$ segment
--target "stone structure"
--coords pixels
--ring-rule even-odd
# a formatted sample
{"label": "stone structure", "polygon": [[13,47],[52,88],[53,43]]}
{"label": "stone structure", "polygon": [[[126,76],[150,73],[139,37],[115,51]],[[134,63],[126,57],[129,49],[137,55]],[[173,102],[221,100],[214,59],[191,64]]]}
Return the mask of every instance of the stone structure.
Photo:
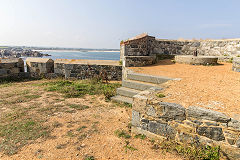
{"label": "stone structure", "polygon": [[233,62],[232,70],[238,72],[240,72],[240,57],[236,57],[238,58],[234,58],[232,62]]}
{"label": "stone structure", "polygon": [[0,78],[18,77],[20,76],[20,74],[24,72],[24,63],[22,59],[14,58],[10,58],[12,59],[0,59]]}
{"label": "stone structure", "polygon": [[58,59],[54,61],[50,59],[42,58],[27,58],[26,62],[27,64],[28,72],[30,72],[32,76],[36,77],[37,76],[42,76],[50,78],[60,77],[64,77],[67,79],[71,78],[75,79],[79,79],[96,78],[98,77],[109,80],[121,80],[122,78],[122,67],[119,63],[119,61],[99,60],[80,60],[62,59]]}
{"label": "stone structure", "polygon": [[121,42],[120,49],[121,59],[123,62],[123,67],[135,66],[135,67],[153,64],[157,61],[159,56],[166,55],[193,55],[196,50],[197,50],[199,56],[218,56],[219,59],[229,61],[233,57],[240,55],[240,39],[236,39],[214,40],[172,40],[156,39],[155,37],[149,36],[146,34],[142,34],[131,39]]}
{"label": "stone structure", "polygon": [[179,104],[163,102],[158,98],[156,96],[156,91],[152,88],[142,92],[134,96],[133,100],[132,123],[132,132],[138,134],[143,134],[149,136],[147,137],[162,139],[170,139],[184,144],[207,145],[213,145],[220,146],[222,151],[227,155],[229,159],[240,159],[240,121],[234,119],[222,113],[203,108],[192,106],[185,108]]}
{"label": "stone structure", "polygon": [[33,75],[42,75],[50,73],[54,73],[54,61],[52,59],[46,58],[27,58],[26,60],[27,68],[27,72],[29,72]]}
{"label": "stone structure", "polygon": [[217,65],[218,59],[218,57],[214,56],[199,56],[183,55],[179,55],[175,56],[175,58],[176,63],[190,64],[193,65]]}

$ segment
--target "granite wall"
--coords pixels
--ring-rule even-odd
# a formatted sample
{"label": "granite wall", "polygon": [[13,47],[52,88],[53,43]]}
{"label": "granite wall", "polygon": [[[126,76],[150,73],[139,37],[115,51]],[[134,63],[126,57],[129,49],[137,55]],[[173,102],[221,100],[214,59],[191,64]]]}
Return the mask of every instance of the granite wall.
{"label": "granite wall", "polygon": [[18,77],[22,75],[21,73],[24,73],[24,63],[22,59],[20,58],[11,58],[9,59],[0,59],[0,76],[1,80],[2,78],[17,77]]}
{"label": "granite wall", "polygon": [[153,53],[160,54],[182,55],[193,55],[194,51],[198,50],[197,51],[199,55],[210,56],[233,56],[240,55],[240,39],[227,40],[182,40],[184,41],[176,40],[168,40],[154,39],[156,40],[152,43]]}
{"label": "granite wall", "polygon": [[59,59],[55,60],[40,58],[28,58],[26,61],[28,70],[34,78],[35,77],[40,76],[48,78],[64,77],[67,79],[80,79],[99,78],[109,80],[121,80],[122,78],[122,67],[119,63],[119,61],[94,60],[81,60]]}
{"label": "granite wall", "polygon": [[173,140],[186,145],[189,144],[197,145],[201,145],[220,146],[221,150],[228,158],[233,160],[240,159],[240,121],[230,117],[223,113],[218,112],[211,110],[194,106],[190,106],[186,108],[178,104],[172,103],[162,102],[156,95],[157,92],[153,89],[149,89],[151,90],[141,92],[133,98],[132,125],[132,131],[137,134],[143,134],[151,138],[166,139]]}
{"label": "granite wall", "polygon": [[[152,64],[156,63],[159,59],[158,57],[162,57],[162,55],[192,55],[196,50],[198,53],[198,55],[211,56],[218,56],[220,60],[225,61],[229,61],[233,57],[240,56],[240,39],[236,39],[214,40],[174,40],[156,39],[155,37],[149,36],[146,34],[142,34],[132,38],[121,42],[120,47],[121,60],[124,62],[125,60],[125,67],[134,66],[132,67],[137,67],[151,64],[149,60],[151,58]],[[148,63],[145,63],[147,56],[148,58]],[[131,62],[126,60],[131,59]],[[135,62],[133,60],[135,56]]]}

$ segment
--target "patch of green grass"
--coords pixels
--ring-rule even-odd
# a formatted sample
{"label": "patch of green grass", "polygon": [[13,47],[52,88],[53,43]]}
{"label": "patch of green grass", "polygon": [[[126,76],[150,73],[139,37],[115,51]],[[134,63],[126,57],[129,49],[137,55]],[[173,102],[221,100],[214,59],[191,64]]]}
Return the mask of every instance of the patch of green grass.
{"label": "patch of green grass", "polygon": [[64,110],[64,105],[59,105],[61,104],[57,105],[50,105],[40,108],[37,109],[37,111],[39,114],[46,115],[52,115],[57,112],[66,112],[65,108]]}
{"label": "patch of green grass", "polygon": [[87,134],[83,133],[85,134],[81,134],[78,138],[79,141],[80,139],[80,141],[86,138],[87,136]]}
{"label": "patch of green grass", "polygon": [[131,138],[131,134],[130,136],[126,131],[122,130],[116,130],[115,132],[115,136],[116,134],[119,138],[123,138],[127,139]]}
{"label": "patch of green grass", "polygon": [[88,127],[85,126],[82,126],[76,129],[78,130],[76,131],[80,132],[84,129]]}
{"label": "patch of green grass", "polygon": [[40,122],[30,119],[25,119],[27,120],[13,121],[8,124],[0,125],[0,138],[1,136],[4,140],[0,142],[0,151],[3,151],[5,154],[10,155],[17,153],[18,149],[27,144],[29,140],[35,140],[41,137],[46,137],[49,135],[49,131],[48,128],[43,126]]}
{"label": "patch of green grass", "polygon": [[90,106],[76,104],[69,104],[69,107],[73,109],[82,110],[88,109],[89,107]]}
{"label": "patch of green grass", "polygon": [[39,95],[27,95],[25,96],[23,97],[30,100],[35,99],[42,97]]}
{"label": "patch of green grass", "polygon": [[40,95],[25,95],[29,93],[26,93],[23,92],[18,94],[21,96],[10,98],[12,99],[6,100],[2,100],[2,102],[0,103],[7,104],[16,104],[21,103],[28,102],[41,97]]}
{"label": "patch of green grass", "polygon": [[129,141],[125,141],[126,145],[124,146],[125,150],[126,153],[128,150],[132,151],[136,151],[137,149],[131,146],[130,147],[130,142]]}
{"label": "patch of green grass", "polygon": [[125,103],[118,102],[114,102],[115,106],[113,107],[118,106],[122,108],[132,108],[132,104],[131,104],[124,102]]}
{"label": "patch of green grass", "polygon": [[159,146],[163,151],[170,152],[176,152],[180,155],[181,155],[187,159],[202,160],[219,160],[220,158],[220,147],[216,146],[199,146],[188,144],[189,145],[180,144],[176,142],[172,141],[163,141],[163,142],[159,144]]}
{"label": "patch of green grass", "polygon": [[85,160],[95,160],[95,157],[94,156],[86,155],[84,159]]}
{"label": "patch of green grass", "polygon": [[134,136],[135,138],[139,138],[143,140],[146,139],[146,136],[142,134],[139,134]]}
{"label": "patch of green grass", "polygon": [[68,131],[66,135],[69,137],[74,137],[75,135],[71,129],[70,131]]}
{"label": "patch of green grass", "polygon": [[157,93],[156,96],[160,98],[162,98],[167,97],[165,95],[161,93]]}
{"label": "patch of green grass", "polygon": [[110,97],[114,96],[116,92],[116,88],[120,87],[120,84],[118,83],[102,83],[101,81],[87,80],[78,80],[74,81],[64,80],[56,80],[58,81],[53,81],[44,83],[41,85],[46,86],[46,91],[56,91],[62,93],[68,98],[72,98],[81,97],[88,94],[89,95],[95,95],[104,94],[106,98],[106,99],[110,99]]}

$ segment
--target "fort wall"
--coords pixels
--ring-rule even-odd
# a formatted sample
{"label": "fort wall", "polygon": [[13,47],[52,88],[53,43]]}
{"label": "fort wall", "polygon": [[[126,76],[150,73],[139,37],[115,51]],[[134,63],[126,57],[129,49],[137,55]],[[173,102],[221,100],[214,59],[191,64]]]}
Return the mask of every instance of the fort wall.
{"label": "fort wall", "polygon": [[240,119],[237,119],[230,117],[223,113],[199,107],[194,106],[190,106],[186,108],[178,104],[172,103],[162,102],[156,95],[157,92],[152,89],[145,91],[141,92],[133,97],[132,125],[132,132],[136,134],[143,134],[151,138],[172,140],[184,145],[188,145],[190,144],[200,146],[207,146],[205,145],[214,146],[220,146],[222,152],[230,159],[240,159]]}
{"label": "fort wall", "polygon": [[[193,53],[197,51],[198,55],[205,56],[217,56],[219,60],[228,61],[234,57],[240,56],[240,39],[234,39],[212,40],[174,40],[156,39],[155,37],[149,36],[146,34],[142,34],[140,35],[122,42],[121,43],[120,52],[121,56],[121,60],[122,60],[126,67],[135,66],[135,67],[147,65],[156,63],[160,59],[164,56],[169,55],[169,56],[174,55],[193,55]],[[138,59],[137,62],[132,59]]]}
{"label": "fort wall", "polygon": [[22,59],[18,58],[12,58],[10,59],[0,59],[0,78],[2,78],[17,77],[21,76],[21,73],[24,73],[24,61]]}

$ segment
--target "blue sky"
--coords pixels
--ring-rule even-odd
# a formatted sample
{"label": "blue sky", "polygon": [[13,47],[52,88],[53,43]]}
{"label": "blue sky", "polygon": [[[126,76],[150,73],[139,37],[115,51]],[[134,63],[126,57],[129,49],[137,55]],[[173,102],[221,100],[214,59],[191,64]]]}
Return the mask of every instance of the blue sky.
{"label": "blue sky", "polygon": [[240,1],[238,0],[143,0],[0,0],[0,45],[20,45],[43,46],[75,47],[90,48],[119,48],[119,44],[121,40],[130,38],[138,34],[145,32],[158,38],[171,39],[185,38],[186,39],[204,39],[209,38],[213,39],[226,38],[240,38]]}

